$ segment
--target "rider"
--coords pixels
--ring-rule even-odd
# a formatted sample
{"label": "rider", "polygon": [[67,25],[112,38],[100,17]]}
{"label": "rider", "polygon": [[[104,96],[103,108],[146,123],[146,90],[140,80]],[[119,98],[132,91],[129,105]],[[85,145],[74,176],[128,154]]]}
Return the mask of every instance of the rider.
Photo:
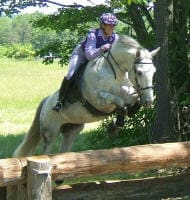
{"label": "rider", "polygon": [[69,69],[66,77],[64,77],[64,78],[59,91],[59,96],[56,105],[51,109],[57,112],[61,109],[63,104],[64,104],[65,96],[69,87],[71,82],[71,78],[75,72],[78,68],[80,66],[88,61],[93,59],[97,57],[103,53],[111,48],[112,43],[118,39],[118,35],[114,32],[114,28],[117,24],[117,19],[115,15],[111,13],[104,13],[100,16],[99,20],[100,24],[100,28],[90,30],[85,40],[83,41],[74,49],[70,58],[69,67]]}

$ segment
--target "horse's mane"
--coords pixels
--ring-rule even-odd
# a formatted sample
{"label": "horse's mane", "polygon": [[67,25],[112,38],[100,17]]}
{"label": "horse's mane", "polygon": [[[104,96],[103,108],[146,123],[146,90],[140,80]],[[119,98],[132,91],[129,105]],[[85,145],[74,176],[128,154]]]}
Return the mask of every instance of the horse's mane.
{"label": "horse's mane", "polygon": [[131,37],[126,35],[120,35],[118,40],[117,41],[118,44],[121,45],[132,47],[140,49],[141,48],[143,47],[138,43],[138,41]]}

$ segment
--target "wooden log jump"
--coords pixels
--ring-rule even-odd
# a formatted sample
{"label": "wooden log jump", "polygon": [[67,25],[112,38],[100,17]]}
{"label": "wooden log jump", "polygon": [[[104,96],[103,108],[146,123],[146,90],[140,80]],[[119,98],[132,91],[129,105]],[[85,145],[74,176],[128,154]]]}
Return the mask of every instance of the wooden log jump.
{"label": "wooden log jump", "polygon": [[134,179],[115,181],[103,181],[99,182],[99,181],[87,183],[76,183],[78,184],[60,186],[53,189],[53,199],[56,200],[90,199],[91,200],[103,199],[116,200],[139,200],[143,199],[150,200],[159,200],[163,198],[168,198],[168,197],[172,198],[189,195],[190,193],[189,189],[190,187],[190,174],[186,174],[170,176],[162,177],[155,177],[140,179]]}
{"label": "wooden log jump", "polygon": [[[50,161],[51,167],[52,180],[72,179],[71,178],[93,176],[105,174],[111,174],[123,172],[133,172],[135,173],[140,172],[147,171],[151,169],[156,169],[172,167],[190,167],[190,142],[179,142],[177,143],[153,144],[143,145],[121,148],[117,148],[106,150],[86,151],[78,153],[71,152],[62,154],[53,155],[45,156]],[[27,175],[27,168],[31,160],[37,162],[44,159],[44,156],[32,156],[34,157],[22,158],[16,158],[0,159],[0,187],[4,187],[16,185],[26,183],[29,179]]]}

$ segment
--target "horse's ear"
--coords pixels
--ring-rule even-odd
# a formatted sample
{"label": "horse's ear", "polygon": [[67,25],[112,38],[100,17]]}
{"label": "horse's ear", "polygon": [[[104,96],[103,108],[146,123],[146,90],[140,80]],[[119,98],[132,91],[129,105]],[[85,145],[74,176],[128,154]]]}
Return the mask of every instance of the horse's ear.
{"label": "horse's ear", "polygon": [[159,47],[155,49],[150,52],[150,53],[152,56],[153,57],[159,52],[160,48],[161,47]]}

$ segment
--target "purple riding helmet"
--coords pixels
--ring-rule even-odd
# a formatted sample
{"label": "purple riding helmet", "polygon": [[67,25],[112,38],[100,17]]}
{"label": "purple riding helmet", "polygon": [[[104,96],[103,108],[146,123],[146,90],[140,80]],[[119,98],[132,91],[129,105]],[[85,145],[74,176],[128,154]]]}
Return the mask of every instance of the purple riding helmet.
{"label": "purple riding helmet", "polygon": [[110,13],[103,13],[100,17],[99,22],[100,20],[100,24],[108,24],[116,26],[117,25],[117,21],[118,21],[116,16],[114,14]]}

